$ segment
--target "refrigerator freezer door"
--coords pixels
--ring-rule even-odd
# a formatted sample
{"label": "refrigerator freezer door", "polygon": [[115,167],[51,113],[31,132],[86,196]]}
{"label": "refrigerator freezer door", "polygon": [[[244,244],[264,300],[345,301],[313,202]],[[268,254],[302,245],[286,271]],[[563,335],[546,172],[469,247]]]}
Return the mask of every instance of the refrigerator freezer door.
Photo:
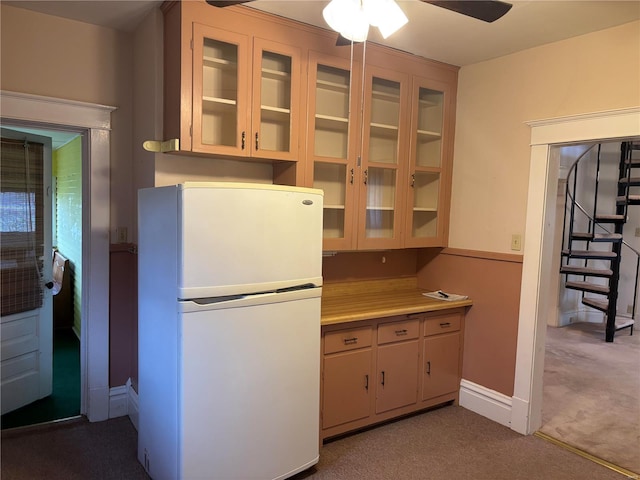
{"label": "refrigerator freezer door", "polygon": [[322,285],[322,221],[323,199],[321,190],[271,185],[227,183],[186,183],[179,186],[178,205],[179,241],[178,298],[185,299],[258,292],[307,283]]}
{"label": "refrigerator freezer door", "polygon": [[182,353],[179,358],[182,379],[179,394],[181,425],[181,464],[179,468],[179,479],[281,479],[286,478],[317,463],[319,455],[320,296],[300,300],[217,310],[183,313],[180,321]]}

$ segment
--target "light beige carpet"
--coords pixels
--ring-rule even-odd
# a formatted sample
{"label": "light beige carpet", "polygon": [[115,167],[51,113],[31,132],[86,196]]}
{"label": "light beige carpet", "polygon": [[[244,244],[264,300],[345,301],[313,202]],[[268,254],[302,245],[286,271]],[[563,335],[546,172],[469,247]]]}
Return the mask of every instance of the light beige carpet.
{"label": "light beige carpet", "polygon": [[613,343],[604,342],[604,324],[579,323],[559,328],[547,327],[543,397],[543,424],[541,431],[552,437],[626,469],[640,473],[640,332],[637,328],[632,337],[627,330],[618,331]]}

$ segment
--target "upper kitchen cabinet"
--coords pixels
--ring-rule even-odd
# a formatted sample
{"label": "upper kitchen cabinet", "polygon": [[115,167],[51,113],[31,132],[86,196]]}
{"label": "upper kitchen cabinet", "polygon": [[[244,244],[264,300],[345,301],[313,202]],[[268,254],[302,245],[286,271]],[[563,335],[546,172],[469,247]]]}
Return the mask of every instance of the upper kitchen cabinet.
{"label": "upper kitchen cabinet", "polygon": [[301,90],[303,66],[301,48],[296,45],[296,39],[286,27],[264,15],[246,12],[239,7],[219,8],[210,6],[203,2],[180,2],[165,7],[165,139],[179,138],[179,151],[230,157],[245,157],[281,161],[299,161],[301,152],[300,122],[303,110]]}
{"label": "upper kitchen cabinet", "polygon": [[250,43],[247,36],[212,28],[199,24],[193,24],[193,81],[192,126],[190,130],[192,137],[191,148],[193,152],[233,155],[248,155],[250,151],[247,136],[250,118],[249,73],[251,66],[249,62]]}
{"label": "upper kitchen cabinet", "polygon": [[451,117],[452,85],[415,76],[412,80],[411,115],[409,166],[409,186],[407,190],[405,226],[405,246],[413,247],[446,246],[450,198],[451,145],[452,131]]}
{"label": "upper kitchen cabinet", "polygon": [[354,85],[359,85],[361,67],[359,62],[352,63],[349,58],[342,58],[313,51],[309,54],[308,69],[309,73],[307,151],[307,184],[324,191],[323,230],[323,250],[343,250],[355,248],[354,224],[356,195],[355,179],[357,166],[356,159],[359,148],[358,142],[357,117],[359,96],[352,94]]}
{"label": "upper kitchen cabinet", "polygon": [[408,105],[409,85],[409,77],[404,73],[368,64],[365,68],[364,106],[363,110],[361,167],[359,173],[358,249],[402,248],[403,207],[405,195],[404,180],[407,168],[409,113]]}

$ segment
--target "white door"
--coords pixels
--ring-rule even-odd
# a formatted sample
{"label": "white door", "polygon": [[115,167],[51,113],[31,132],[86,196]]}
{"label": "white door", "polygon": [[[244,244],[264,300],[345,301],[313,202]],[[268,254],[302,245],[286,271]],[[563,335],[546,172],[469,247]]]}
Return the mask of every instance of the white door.
{"label": "white door", "polygon": [[3,129],[1,133],[0,166],[0,241],[1,263],[0,267],[2,290],[0,323],[1,379],[1,410],[3,414],[47,396],[52,393],[52,357],[53,349],[52,294],[47,285],[52,279],[51,222],[51,181],[52,151],[50,138]]}

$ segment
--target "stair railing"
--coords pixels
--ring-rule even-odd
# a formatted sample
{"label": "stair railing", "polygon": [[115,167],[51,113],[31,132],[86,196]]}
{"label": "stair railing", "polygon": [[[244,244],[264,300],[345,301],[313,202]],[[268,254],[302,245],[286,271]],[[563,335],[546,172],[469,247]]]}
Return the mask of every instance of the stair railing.
{"label": "stair railing", "polygon": [[[565,241],[568,249],[571,250],[573,243],[573,229],[575,217],[575,207],[578,206],[587,217],[589,220],[589,231],[592,227],[590,222],[594,223],[593,227],[595,228],[595,209],[593,216],[589,215],[580,205],[575,198],[575,192],[578,187],[578,166],[581,160],[598,145],[594,144],[583,152],[578,157],[571,165],[567,173],[567,187],[565,190],[565,198],[564,221],[562,225],[562,245],[564,249]],[[573,191],[569,187],[569,180],[573,173]],[[571,205],[569,217],[569,222],[567,222],[567,211],[566,205]],[[567,235],[567,223],[569,224],[569,231]],[[568,256],[567,258],[567,265],[568,263]]]}
{"label": "stair railing", "polygon": [[[596,234],[596,229],[600,229],[605,234],[614,234],[601,223],[596,220],[599,188],[601,144],[594,144],[583,152],[577,158],[571,165],[567,173],[567,187],[565,191],[565,203],[562,242],[562,249],[566,245],[569,252],[573,249],[574,228],[577,212],[583,214],[588,222],[587,231],[594,235]],[[597,146],[596,172],[594,180],[594,199],[593,212],[589,213],[576,199],[577,181],[579,171],[578,169],[582,159]],[[627,248],[636,255],[635,285],[633,299],[633,303],[631,315],[631,319],[635,320],[638,295],[638,290],[640,267],[640,252],[623,240],[620,244]],[[627,200],[624,213],[626,218],[628,205],[629,187],[626,191]],[[630,182],[631,168],[627,168],[626,175],[627,181]],[[566,261],[565,265],[569,266],[570,256],[566,254]],[[585,266],[589,263],[585,258]],[[568,278],[569,272],[564,276]],[[570,216],[567,222],[567,215]],[[586,240],[588,245],[590,241]],[[584,291],[582,295],[584,298]]]}
{"label": "stair railing", "polygon": [[[633,300],[632,313],[632,319],[635,319],[638,295],[639,276],[640,270],[640,252],[624,240],[622,240],[622,245],[627,248],[636,255],[636,264],[635,283]],[[572,208],[574,205],[588,218],[590,218],[590,214],[586,210],[578,201],[572,203]],[[603,225],[598,223],[597,225],[605,234],[609,234],[613,233]],[[565,210],[565,217],[566,215],[566,208]],[[566,273],[565,276],[569,276]]]}

